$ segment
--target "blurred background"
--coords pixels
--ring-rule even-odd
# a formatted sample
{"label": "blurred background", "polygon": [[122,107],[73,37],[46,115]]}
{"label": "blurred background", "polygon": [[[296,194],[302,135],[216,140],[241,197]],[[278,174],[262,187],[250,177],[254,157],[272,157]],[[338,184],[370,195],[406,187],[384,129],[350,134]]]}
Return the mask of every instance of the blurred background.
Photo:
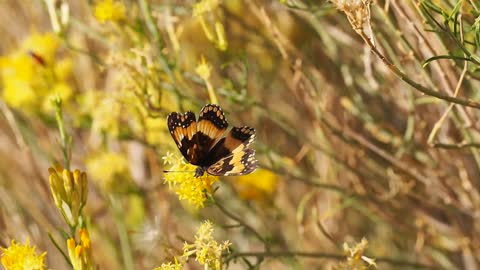
{"label": "blurred background", "polygon": [[[215,242],[230,241],[230,252],[220,248],[215,258],[221,263],[211,269],[375,269],[422,269],[479,269],[480,258],[480,156],[479,115],[480,57],[480,4],[473,0],[345,0],[317,1],[301,0],[255,1],[251,0],[151,1],[103,0],[76,1],[60,0],[26,1],[0,0],[0,87],[0,247],[28,241],[38,254],[45,252],[45,269],[73,269],[106,269],[168,269],[207,269],[192,252],[187,263],[183,243],[198,240],[199,226],[207,219],[213,224]],[[247,125],[256,128],[257,137],[253,145],[260,169],[246,176],[195,179],[189,174],[162,172],[188,169],[168,131],[165,117],[171,112],[199,111],[207,103],[217,103],[224,109],[230,127]],[[81,222],[67,223],[77,197],[68,198],[69,211],[54,196],[67,196],[54,186],[56,179],[66,179],[59,164],[69,170],[80,169],[88,178],[88,195],[79,211]],[[67,242],[71,237],[90,254],[86,268],[75,267]],[[80,226],[89,230],[89,246],[79,230]],[[183,267],[172,268],[177,259]]]}

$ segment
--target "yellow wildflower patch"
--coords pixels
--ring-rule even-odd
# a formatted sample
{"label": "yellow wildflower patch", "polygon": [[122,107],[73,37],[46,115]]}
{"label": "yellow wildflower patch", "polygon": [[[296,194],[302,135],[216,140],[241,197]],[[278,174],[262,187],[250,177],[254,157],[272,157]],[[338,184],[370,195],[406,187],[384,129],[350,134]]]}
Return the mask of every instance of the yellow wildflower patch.
{"label": "yellow wildflower patch", "polygon": [[46,113],[52,110],[49,100],[53,96],[60,96],[63,101],[68,101],[72,95],[73,91],[68,82],[72,72],[72,62],[70,58],[57,59],[57,53],[60,43],[57,37],[52,33],[38,34],[40,33],[32,33],[21,45],[18,49],[5,56],[0,58],[0,69],[1,83],[3,87],[2,97],[8,105],[20,110],[30,113],[36,113],[41,112]]}
{"label": "yellow wildflower patch", "polygon": [[205,266],[205,269],[211,269],[218,270],[222,269],[222,260],[221,260],[223,252],[228,252],[231,244],[228,240],[220,244],[213,238],[213,226],[211,222],[207,220],[199,227],[195,236],[195,242],[192,244],[184,243],[184,252],[183,257],[187,258],[192,255],[195,254],[197,260],[200,264]]}
{"label": "yellow wildflower patch", "polygon": [[190,204],[198,208],[203,208],[207,198],[204,193],[212,193],[212,186],[214,182],[218,181],[219,177],[209,175],[205,172],[203,176],[198,177],[194,177],[196,166],[186,163],[183,158],[167,152],[167,155],[163,157],[164,163],[167,167],[168,171],[164,175],[164,180],[174,192],[178,195],[180,200],[185,200]]}
{"label": "yellow wildflower patch", "polygon": [[2,252],[1,259],[2,264],[6,270],[22,270],[26,269],[33,270],[43,270],[45,267],[45,258],[46,252],[42,254],[38,255],[35,250],[37,248],[34,246],[30,246],[29,239],[27,239],[25,244],[21,244],[17,243],[13,239],[11,242],[11,246],[7,248],[0,248]]}

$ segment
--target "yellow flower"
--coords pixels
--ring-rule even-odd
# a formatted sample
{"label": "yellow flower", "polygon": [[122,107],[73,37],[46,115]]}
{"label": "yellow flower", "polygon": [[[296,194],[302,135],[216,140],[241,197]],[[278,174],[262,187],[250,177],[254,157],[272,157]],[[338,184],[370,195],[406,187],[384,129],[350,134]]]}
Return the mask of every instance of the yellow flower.
{"label": "yellow flower", "polygon": [[130,177],[129,164],[127,158],[123,155],[119,153],[111,152],[101,152],[91,157],[86,160],[86,166],[89,173],[93,179],[98,180],[101,187],[108,191],[114,191],[118,192],[124,190],[126,186],[124,185],[127,183],[129,184]]}
{"label": "yellow flower", "polygon": [[67,238],[67,244],[68,254],[74,270],[91,270],[95,269],[91,249],[91,242],[89,236],[88,230],[85,228],[81,228],[79,231],[79,239],[78,243],[74,238]]}
{"label": "yellow flower", "polygon": [[40,111],[47,112],[52,109],[49,100],[51,96],[59,94],[65,101],[72,96],[73,91],[67,82],[72,72],[72,64],[70,58],[64,58],[55,62],[59,43],[58,39],[54,34],[50,33],[42,34],[34,33],[26,39],[18,49],[5,56],[0,58],[0,66],[1,82],[4,89],[2,96],[8,105],[32,114]]}
{"label": "yellow flower", "polygon": [[57,36],[53,33],[44,33],[46,34],[33,33],[23,42],[21,47],[21,51],[28,53],[29,52],[33,52],[37,55],[41,57],[47,66],[52,65],[55,59],[58,48],[60,44]]}
{"label": "yellow flower", "polygon": [[51,189],[55,203],[60,210],[65,220],[69,225],[71,227],[76,227],[79,223],[79,217],[81,216],[81,212],[86,203],[88,191],[88,185],[86,173],[78,170],[73,171],[73,172],[60,167],[58,168],[49,168],[49,180]]}
{"label": "yellow flower", "polygon": [[360,270],[364,270],[368,269],[372,267],[376,268],[375,260],[364,255],[368,246],[368,241],[364,238],[362,238],[361,242],[356,244],[351,247],[345,242],[343,246],[344,251],[347,255],[347,261],[342,263],[338,265],[337,269]]}
{"label": "yellow flower", "polygon": [[145,120],[145,135],[146,141],[150,144],[154,145],[158,145],[165,142],[165,141],[170,140],[169,136],[170,137],[166,123],[166,121],[162,118],[157,118],[147,117],[143,120]]}
{"label": "yellow flower", "polygon": [[168,153],[163,158],[165,165],[170,165],[167,171],[164,175],[164,180],[169,186],[179,197],[180,200],[186,200],[189,204],[193,205],[197,208],[203,208],[206,199],[205,192],[210,193],[212,192],[212,186],[219,178],[215,176],[211,176],[206,173],[202,176],[198,177],[194,177],[196,166],[186,163],[182,157]]}
{"label": "yellow flower", "polygon": [[204,56],[202,56],[200,62],[197,66],[195,70],[195,71],[203,80],[208,81],[210,77],[211,73],[211,69],[212,69],[211,65],[207,62]]}
{"label": "yellow flower", "polygon": [[174,257],[174,263],[170,262],[166,263],[164,263],[159,267],[155,268],[154,270],[179,270],[183,269],[184,264],[181,261],[180,263],[176,257]]}
{"label": "yellow flower", "polygon": [[57,79],[61,81],[68,79],[68,78],[72,73],[73,67],[73,63],[71,58],[67,58],[59,60],[55,64],[54,69],[54,73]]}
{"label": "yellow flower", "polygon": [[236,177],[231,180],[239,193],[240,197],[244,199],[251,200],[258,200],[263,199],[273,194],[276,188],[277,184],[277,175],[272,172],[268,170],[262,169],[257,169],[255,172],[247,175]]}
{"label": "yellow flower", "polygon": [[6,270],[22,270],[26,269],[33,270],[41,270],[45,268],[45,258],[46,252],[40,255],[35,252],[35,246],[29,246],[29,238],[24,245],[16,243],[13,239],[11,242],[11,246],[7,248],[0,248],[2,250],[1,261]]}
{"label": "yellow flower", "polygon": [[104,23],[108,21],[116,22],[122,20],[126,18],[126,8],[124,4],[122,2],[110,0],[102,0],[96,4],[94,12],[96,17],[99,22]]}
{"label": "yellow flower", "polygon": [[207,91],[209,95],[210,101],[210,102],[214,104],[218,104],[218,100],[215,93],[212,85],[209,80],[211,73],[211,69],[212,69],[211,65],[207,62],[205,58],[202,55],[200,63],[197,66],[195,70],[195,71],[204,81],[207,87]]}
{"label": "yellow flower", "polygon": [[6,103],[15,108],[24,108],[28,110],[35,108],[38,100],[38,96],[34,89],[33,89],[28,81],[13,80],[9,80],[6,82],[4,82],[4,90],[2,94],[3,98],[6,102]]}
{"label": "yellow flower", "polygon": [[211,222],[207,220],[199,227],[195,236],[195,242],[192,244],[185,243],[183,248],[184,252],[183,257],[188,259],[189,256],[195,254],[197,260],[200,264],[205,266],[205,269],[209,269],[220,270],[222,267],[222,262],[221,260],[223,252],[228,252],[231,244],[228,240],[221,244],[217,243],[213,237],[213,227]]}

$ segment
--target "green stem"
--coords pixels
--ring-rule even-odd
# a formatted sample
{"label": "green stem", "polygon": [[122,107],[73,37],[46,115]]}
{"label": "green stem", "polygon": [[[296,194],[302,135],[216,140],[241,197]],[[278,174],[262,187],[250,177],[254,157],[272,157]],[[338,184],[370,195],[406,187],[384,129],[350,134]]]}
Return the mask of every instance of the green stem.
{"label": "green stem", "polygon": [[49,238],[56,248],[61,254],[69,265],[72,267],[73,267],[71,262],[69,258],[66,253],[62,250],[60,246],[56,241],[51,234],[52,233],[48,233],[48,236]]}
{"label": "green stem", "polygon": [[64,165],[65,169],[70,170],[70,151],[71,141],[72,143],[71,137],[67,134],[63,117],[62,108],[62,102],[60,98],[57,99],[53,101],[56,111],[56,115],[55,113],[56,120],[60,134],[62,153],[63,151]]}
{"label": "green stem", "polygon": [[114,215],[115,223],[116,224],[120,240],[120,246],[125,269],[128,270],[133,270],[134,268],[133,258],[127,230],[126,225],[124,221],[123,210],[121,206],[119,201],[112,195],[111,200]]}

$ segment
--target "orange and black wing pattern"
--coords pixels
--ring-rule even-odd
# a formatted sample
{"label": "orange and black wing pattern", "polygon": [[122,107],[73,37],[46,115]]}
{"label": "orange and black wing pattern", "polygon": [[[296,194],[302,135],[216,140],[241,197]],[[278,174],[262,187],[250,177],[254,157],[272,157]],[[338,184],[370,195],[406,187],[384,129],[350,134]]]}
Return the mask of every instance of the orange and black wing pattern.
{"label": "orange and black wing pattern", "polygon": [[212,104],[207,104],[201,109],[197,123],[197,137],[199,146],[199,150],[201,159],[199,163],[200,166],[207,166],[212,164],[211,150],[216,143],[221,139],[225,132],[228,126],[225,116],[220,106]]}
{"label": "orange and black wing pattern", "polygon": [[255,137],[255,129],[246,126],[242,127],[235,127],[224,137],[223,137],[228,125],[224,114],[220,106],[213,104],[207,104],[202,108],[197,121],[194,113],[189,111],[183,114],[174,112],[168,115],[167,119],[167,123],[170,133],[181,152],[188,162],[204,169],[210,174],[220,176],[227,175],[242,175],[247,174],[255,170],[258,162],[255,158],[255,151],[249,148]]}
{"label": "orange and black wing pattern", "polygon": [[257,168],[258,162],[255,158],[255,151],[249,148],[255,137],[255,129],[245,126],[243,127],[235,127],[228,133],[226,137],[221,139],[214,147],[211,152],[212,159],[217,160],[207,168],[207,173],[220,176],[224,175],[227,176],[244,175],[252,172]]}
{"label": "orange and black wing pattern", "polygon": [[167,125],[171,135],[180,151],[187,160],[189,162],[197,166],[200,159],[198,142],[197,135],[197,126],[195,114],[190,111],[182,114],[175,112],[170,113],[167,118]]}

